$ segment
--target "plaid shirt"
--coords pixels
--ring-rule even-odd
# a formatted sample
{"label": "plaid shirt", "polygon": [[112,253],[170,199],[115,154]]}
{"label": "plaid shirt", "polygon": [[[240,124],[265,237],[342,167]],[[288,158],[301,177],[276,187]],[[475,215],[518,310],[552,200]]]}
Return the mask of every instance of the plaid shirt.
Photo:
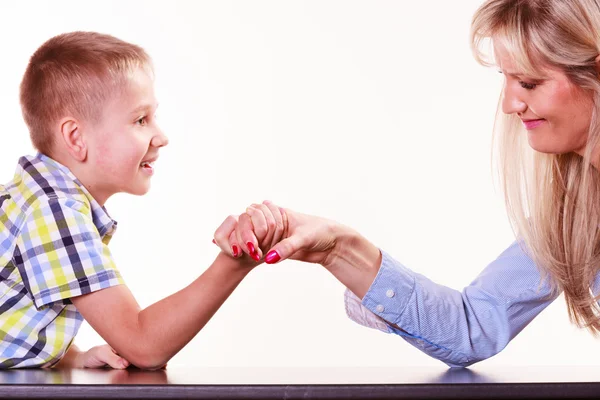
{"label": "plaid shirt", "polygon": [[116,228],[116,224],[68,169],[46,156],[39,154],[34,157],[21,157],[13,180],[4,186],[0,184],[0,368],[35,367],[51,366],[63,357],[78,331],[83,319],[71,302],[70,298],[123,283],[107,245]]}

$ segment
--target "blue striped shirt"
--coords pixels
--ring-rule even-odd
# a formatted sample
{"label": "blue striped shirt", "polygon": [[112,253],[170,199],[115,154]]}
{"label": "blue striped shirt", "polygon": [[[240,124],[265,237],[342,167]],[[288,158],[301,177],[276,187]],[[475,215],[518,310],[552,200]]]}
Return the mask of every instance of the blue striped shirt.
{"label": "blue striped shirt", "polygon": [[488,358],[498,353],[524,328],[559,295],[542,276],[535,264],[518,243],[514,243],[484,269],[476,279],[461,292],[435,283],[421,274],[415,273],[382,251],[382,262],[377,276],[362,301],[349,291],[346,291],[346,309],[349,317],[360,324],[386,332],[398,335],[417,348],[452,367],[464,367]]}

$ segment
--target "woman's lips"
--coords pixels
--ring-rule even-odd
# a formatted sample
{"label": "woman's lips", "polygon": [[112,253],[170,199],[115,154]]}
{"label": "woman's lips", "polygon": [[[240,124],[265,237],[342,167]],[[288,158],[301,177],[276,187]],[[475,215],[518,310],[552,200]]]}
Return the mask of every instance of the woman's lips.
{"label": "woman's lips", "polygon": [[534,120],[522,120],[522,121],[524,125],[527,130],[531,130],[536,128],[538,127],[546,121],[543,119],[536,119]]}

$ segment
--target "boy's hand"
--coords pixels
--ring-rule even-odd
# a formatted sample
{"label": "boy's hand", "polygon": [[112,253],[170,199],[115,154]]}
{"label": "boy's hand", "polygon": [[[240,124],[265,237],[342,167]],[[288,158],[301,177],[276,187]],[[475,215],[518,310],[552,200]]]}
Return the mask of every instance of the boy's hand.
{"label": "boy's hand", "polygon": [[100,368],[109,367],[115,369],[125,369],[130,365],[128,361],[121,357],[108,345],[95,346],[88,351],[79,353],[76,362],[76,366],[80,368]]}
{"label": "boy's hand", "polygon": [[288,223],[287,216],[284,211],[269,201],[266,201],[261,204],[253,204],[246,209],[246,212],[239,216],[230,216],[226,219],[215,233],[213,242],[219,246],[224,252],[236,258],[242,257],[245,253],[256,262],[260,262],[263,255],[263,249],[267,250],[271,248],[285,237]]}

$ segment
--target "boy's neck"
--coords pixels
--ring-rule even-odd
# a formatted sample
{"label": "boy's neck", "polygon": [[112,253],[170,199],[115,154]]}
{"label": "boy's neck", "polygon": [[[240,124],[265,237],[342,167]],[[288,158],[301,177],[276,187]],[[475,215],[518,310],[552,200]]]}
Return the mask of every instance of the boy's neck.
{"label": "boy's neck", "polygon": [[95,174],[92,168],[90,168],[88,162],[79,162],[68,155],[60,154],[60,152],[54,152],[47,156],[62,165],[69,169],[69,170],[86,189],[94,199],[100,206],[104,206],[110,195],[103,195],[101,187],[96,182],[95,177],[94,179]]}

